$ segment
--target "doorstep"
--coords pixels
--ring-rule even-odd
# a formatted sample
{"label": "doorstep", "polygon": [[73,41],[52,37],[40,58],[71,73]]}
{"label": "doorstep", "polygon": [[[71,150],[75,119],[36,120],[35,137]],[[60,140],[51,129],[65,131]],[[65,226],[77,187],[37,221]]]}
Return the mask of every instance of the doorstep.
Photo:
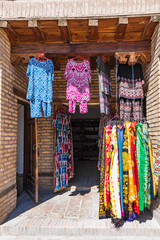
{"label": "doorstep", "polygon": [[160,237],[160,226],[152,216],[150,212],[146,211],[136,220],[132,222],[126,222],[118,231],[111,222],[111,219],[104,219],[100,220],[98,219],[99,197],[98,188],[97,191],[81,191],[64,191],[63,193],[46,195],[45,194],[40,197],[41,201],[38,205],[32,202],[29,196],[22,200],[22,201],[14,212],[5,223],[0,226],[1,239],[9,237],[21,236],[21,239],[33,239],[42,240],[47,238],[52,240],[51,235],[54,240],[65,239],[71,240],[76,239],[82,240],[87,239],[99,240],[107,238],[108,239],[123,239],[123,237],[132,239],[136,236],[138,239],[142,238],[147,240],[147,238],[152,239]]}

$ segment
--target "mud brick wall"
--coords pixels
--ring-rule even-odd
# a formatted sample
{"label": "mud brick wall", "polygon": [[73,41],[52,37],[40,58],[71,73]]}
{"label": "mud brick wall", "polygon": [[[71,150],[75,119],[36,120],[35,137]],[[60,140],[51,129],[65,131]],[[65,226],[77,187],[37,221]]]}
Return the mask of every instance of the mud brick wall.
{"label": "mud brick wall", "polygon": [[[157,151],[157,144],[159,139],[160,141],[160,23],[156,28],[152,37],[151,50],[151,62],[148,64],[144,66],[144,76],[146,83],[147,91],[146,98],[146,102],[147,120],[149,124],[149,132],[152,142],[154,152],[155,156]],[[157,178],[159,182],[158,192],[159,196],[157,199],[152,201],[152,204],[153,214],[157,219],[160,223],[160,179]]]}
{"label": "mud brick wall", "polygon": [[16,206],[17,193],[16,186],[16,172],[17,150],[17,100],[13,93],[13,86],[19,87],[18,88],[23,91],[26,91],[27,85],[27,79],[25,76],[26,68],[21,64],[15,68],[10,62],[10,43],[5,33],[0,29],[0,223],[13,211]]}

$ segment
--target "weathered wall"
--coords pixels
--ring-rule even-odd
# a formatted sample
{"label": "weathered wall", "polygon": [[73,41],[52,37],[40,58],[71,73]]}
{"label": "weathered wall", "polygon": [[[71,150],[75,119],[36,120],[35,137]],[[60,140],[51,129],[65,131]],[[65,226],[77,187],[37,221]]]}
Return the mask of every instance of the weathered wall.
{"label": "weathered wall", "polygon": [[17,193],[16,186],[16,172],[17,150],[17,100],[13,93],[13,86],[17,87],[23,91],[26,91],[27,85],[27,80],[25,76],[25,72],[26,70],[24,66],[20,65],[16,68],[10,64],[10,44],[7,37],[4,32],[0,28],[0,91],[0,118],[1,122],[0,131],[0,223],[9,215],[16,206]]}
{"label": "weathered wall", "polygon": [[46,19],[71,18],[89,18],[93,17],[100,18],[107,17],[124,16],[128,15],[133,16],[137,15],[158,14],[160,13],[160,4],[159,0],[142,0],[144,1],[136,0],[108,0],[110,1],[102,0],[93,0],[95,1],[87,0],[50,0],[46,1],[42,0],[26,0],[8,1],[0,1],[0,19],[20,19],[24,18],[29,19],[37,18]]}
{"label": "weathered wall", "polygon": [[[150,64],[144,66],[144,75],[146,83],[148,87],[146,98],[146,102],[147,120],[149,124],[149,132],[152,142],[154,153],[156,155],[158,139],[159,141],[160,139],[160,23],[156,28],[154,33],[152,37],[151,50],[151,60]],[[159,180],[159,187],[158,191],[159,193],[159,197],[155,200],[152,201],[152,206],[153,212],[155,217],[160,221],[160,178]]]}

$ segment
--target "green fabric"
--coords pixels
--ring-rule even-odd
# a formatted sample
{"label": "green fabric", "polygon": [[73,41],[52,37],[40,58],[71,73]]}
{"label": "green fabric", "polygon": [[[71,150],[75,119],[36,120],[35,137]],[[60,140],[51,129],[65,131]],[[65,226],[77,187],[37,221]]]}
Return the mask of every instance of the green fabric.
{"label": "green fabric", "polygon": [[150,166],[149,149],[149,145],[148,145],[149,143],[148,128],[147,124],[143,124],[143,138],[144,142],[145,156],[145,166],[144,171],[145,169],[144,174],[144,201],[145,207],[149,208],[151,203],[151,188],[150,190],[151,184],[150,185],[151,181]]}
{"label": "green fabric", "polygon": [[139,208],[141,212],[144,210],[145,202],[144,186],[145,174],[145,151],[144,147],[143,132],[143,124],[139,123],[138,123],[136,127],[137,135],[136,147],[137,161],[138,168],[139,180]]}

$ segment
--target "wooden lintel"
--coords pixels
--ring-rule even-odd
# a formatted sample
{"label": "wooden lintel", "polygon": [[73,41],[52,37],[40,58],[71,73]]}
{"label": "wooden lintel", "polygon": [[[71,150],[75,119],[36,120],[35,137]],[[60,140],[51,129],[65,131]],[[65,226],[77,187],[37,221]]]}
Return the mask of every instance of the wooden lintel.
{"label": "wooden lintel", "polygon": [[45,42],[45,38],[43,33],[41,29],[37,20],[29,20],[28,23],[28,27],[31,28],[34,34],[36,41],[41,42]]}
{"label": "wooden lintel", "polygon": [[144,29],[142,36],[143,41],[144,40],[146,40],[150,39],[154,31],[154,29],[157,24],[157,22],[152,21],[152,18],[150,18]]}
{"label": "wooden lintel", "polygon": [[71,37],[68,25],[67,20],[63,20],[63,18],[61,21],[61,18],[58,22],[58,26],[60,30],[61,34],[61,38],[64,43],[69,43],[71,41]]}
{"label": "wooden lintel", "polygon": [[123,41],[123,40],[125,36],[126,29],[128,22],[128,18],[124,18],[120,17],[119,20],[116,32],[115,39],[117,41]]}
{"label": "wooden lintel", "polygon": [[17,55],[11,55],[11,64],[15,66],[18,66],[22,60],[22,57],[21,57]]}
{"label": "wooden lintel", "polygon": [[16,94],[16,96],[26,100],[26,93],[14,87],[13,88],[13,92],[15,96]]}
{"label": "wooden lintel", "polygon": [[16,42],[18,38],[18,35],[11,25],[10,25],[8,21],[0,21],[0,28],[2,28],[6,33],[11,43],[14,42]]}
{"label": "wooden lintel", "polygon": [[143,51],[140,56],[141,61],[145,64],[149,63],[151,60],[151,52],[147,52],[143,53]]}
{"label": "wooden lintel", "polygon": [[54,54],[54,57],[61,56],[61,57],[68,56],[73,56],[77,55],[84,56],[89,56],[108,55],[112,55],[116,52],[146,52],[150,51],[151,47],[151,42],[149,41],[139,41],[133,42],[129,41],[131,42],[115,42],[97,43],[93,43],[71,44],[45,44],[47,43],[41,44],[18,44],[12,45],[11,52],[13,54],[18,54],[19,56],[23,56],[24,54],[28,54],[32,55],[39,54],[39,52],[43,52],[49,54]]}

